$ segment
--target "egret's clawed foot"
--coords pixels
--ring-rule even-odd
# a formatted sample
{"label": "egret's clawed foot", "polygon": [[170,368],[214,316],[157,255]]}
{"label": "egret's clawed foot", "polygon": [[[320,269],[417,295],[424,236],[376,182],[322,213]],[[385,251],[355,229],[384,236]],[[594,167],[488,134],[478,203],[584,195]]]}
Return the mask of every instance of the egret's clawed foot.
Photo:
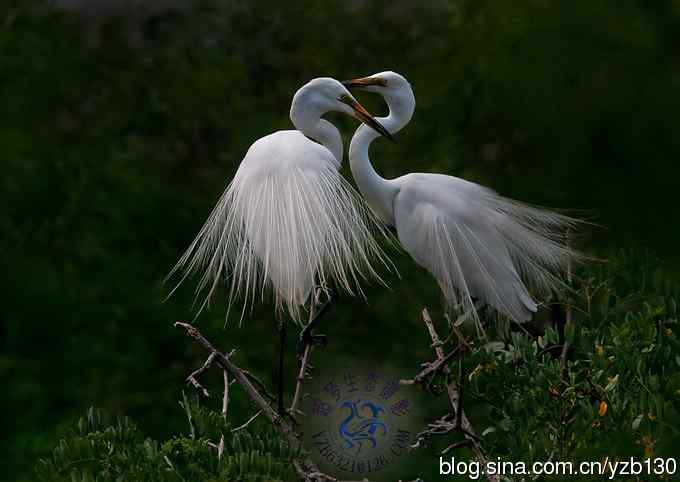
{"label": "egret's clawed foot", "polygon": [[329,309],[331,304],[334,300],[334,296],[333,292],[329,290],[328,293],[328,299],[313,315],[312,319],[302,330],[298,339],[297,348],[298,357],[301,358],[308,346],[309,347],[320,345],[325,347],[328,343],[327,336],[322,334],[313,334],[313,330],[317,327],[321,319]]}

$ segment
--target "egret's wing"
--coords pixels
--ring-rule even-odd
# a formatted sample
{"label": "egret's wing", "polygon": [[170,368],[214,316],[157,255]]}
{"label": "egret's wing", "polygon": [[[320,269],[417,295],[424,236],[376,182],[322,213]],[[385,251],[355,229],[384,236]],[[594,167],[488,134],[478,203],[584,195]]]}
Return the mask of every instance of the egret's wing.
{"label": "egret's wing", "polygon": [[395,201],[398,234],[403,246],[416,260],[436,277],[448,303],[455,305],[461,304],[467,309],[473,309],[473,298],[480,299],[516,321],[528,321],[537,307],[525,284],[544,290],[554,289],[559,283],[558,273],[568,261],[572,253],[560,238],[568,218],[507,200],[480,186],[454,177],[432,174],[413,174],[400,178],[401,189]]}
{"label": "egret's wing", "polygon": [[372,263],[378,262],[388,267],[389,261],[374,238],[375,234],[385,233],[384,227],[371,212],[358,194],[337,171],[335,160],[327,150],[300,135],[291,134],[282,139],[254,145],[198,235],[175,267],[187,274],[196,272],[202,275],[197,291],[207,291],[207,302],[223,277],[228,281],[230,305],[236,299],[245,300],[244,306],[271,289],[275,296],[277,308],[286,308],[294,319],[299,319],[301,305],[305,303],[315,282],[324,288],[335,286],[354,294],[361,291],[359,281],[370,278],[381,279]]}

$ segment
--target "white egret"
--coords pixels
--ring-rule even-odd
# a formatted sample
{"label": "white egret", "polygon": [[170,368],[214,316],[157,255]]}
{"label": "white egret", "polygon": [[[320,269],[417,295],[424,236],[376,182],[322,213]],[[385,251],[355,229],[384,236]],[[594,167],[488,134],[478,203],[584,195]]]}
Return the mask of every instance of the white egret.
{"label": "white egret", "polygon": [[[416,262],[436,278],[448,307],[461,306],[478,316],[472,299],[480,300],[517,322],[528,321],[537,310],[537,303],[530,294],[527,285],[543,294],[561,286],[560,273],[576,255],[566,244],[566,230],[577,222],[569,217],[502,197],[486,187],[449,175],[426,173],[410,173],[394,179],[384,179],[373,169],[368,153],[369,145],[378,136],[361,125],[351,140],[349,154],[351,170],[360,191],[373,210],[388,224],[395,227],[400,243]],[[415,98],[409,82],[402,76],[393,72],[384,72],[367,77],[344,82],[344,86],[381,94],[389,107],[389,116],[376,119],[394,135],[410,121],[415,108]]]}
{"label": "white egret", "polygon": [[[296,130],[279,131],[261,138],[251,145],[232,180],[197,236],[172,271],[185,271],[182,280],[190,273],[202,272],[197,292],[208,291],[201,309],[211,298],[222,277],[229,281],[229,305],[237,298],[243,298],[243,309],[260,293],[273,290],[278,316],[285,308],[294,320],[299,321],[300,308],[306,303],[316,282],[324,290],[335,284],[351,293],[357,289],[359,279],[379,276],[372,265],[372,261],[388,262],[372,235],[382,226],[361,198],[338,172],[343,156],[342,138],[338,130],[321,116],[333,110],[355,117],[389,139],[393,138],[338,81],[330,78],[316,78],[297,91],[292,100],[290,118]],[[282,373],[286,323],[281,319],[278,324],[280,335],[279,380],[279,409],[282,409]]]}

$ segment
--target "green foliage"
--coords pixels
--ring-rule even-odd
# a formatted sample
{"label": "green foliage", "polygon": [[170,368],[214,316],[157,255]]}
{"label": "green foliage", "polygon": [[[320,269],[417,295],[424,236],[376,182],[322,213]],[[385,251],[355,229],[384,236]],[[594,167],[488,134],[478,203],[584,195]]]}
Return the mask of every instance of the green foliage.
{"label": "green foliage", "polygon": [[487,409],[480,428],[484,431],[484,444],[499,456],[515,460],[597,460],[606,456],[633,457],[667,457],[676,455],[680,436],[680,350],[677,293],[663,295],[663,280],[652,281],[659,268],[647,262],[640,266],[641,255],[618,258],[609,265],[584,271],[572,301],[573,328],[565,327],[564,335],[570,343],[568,361],[563,375],[559,360],[563,340],[555,329],[550,326],[540,337],[519,331],[498,331],[499,340],[476,348],[469,362],[469,403],[480,403]]}
{"label": "green foliage", "polygon": [[87,482],[117,480],[148,480],[152,482],[170,480],[176,481],[181,479],[164,476],[168,471],[157,443],[144,438],[136,426],[127,417],[118,417],[112,422],[100,412],[91,408],[79,421],[76,428],[58,443],[49,459],[40,460],[36,469],[38,478],[44,481],[70,481]]}
{"label": "green foliage", "polygon": [[[633,457],[637,459],[676,456],[680,435],[680,325],[678,318],[678,291],[661,276],[658,262],[646,255],[627,253],[607,263],[580,270],[570,302],[574,325],[565,326],[562,334],[551,325],[537,336],[500,321],[491,329],[490,340],[477,344],[466,358],[465,407],[482,437],[482,443],[490,457],[531,463],[535,461],[600,460],[606,457]],[[37,472],[43,482],[126,480],[173,481],[260,481],[297,480],[291,461],[301,453],[291,450],[270,424],[262,423],[234,433],[221,414],[199,403],[197,398],[184,396],[180,404],[186,415],[189,434],[172,436],[161,444],[143,436],[137,427],[124,417],[111,421],[92,408],[58,444],[50,458],[39,462]],[[565,338],[570,345],[565,371],[561,367],[560,356]],[[473,339],[476,333],[474,322],[464,321],[459,328]],[[224,456],[218,461],[215,446],[225,433]],[[431,467],[426,464],[412,474],[424,476]],[[450,368],[457,374],[456,360]]]}
{"label": "green foliage", "polygon": [[[161,443],[143,436],[137,426],[126,417],[111,418],[92,408],[65,437],[61,439],[50,458],[39,461],[36,471],[39,480],[45,482],[149,481],[156,482],[205,481],[277,482],[296,479],[292,461],[298,454],[287,447],[269,426],[254,426],[234,433],[220,414],[198,405],[197,401],[190,401],[185,397],[182,404],[186,411],[191,428],[191,434],[175,436]],[[222,434],[225,434],[223,457],[218,458],[217,445]]]}

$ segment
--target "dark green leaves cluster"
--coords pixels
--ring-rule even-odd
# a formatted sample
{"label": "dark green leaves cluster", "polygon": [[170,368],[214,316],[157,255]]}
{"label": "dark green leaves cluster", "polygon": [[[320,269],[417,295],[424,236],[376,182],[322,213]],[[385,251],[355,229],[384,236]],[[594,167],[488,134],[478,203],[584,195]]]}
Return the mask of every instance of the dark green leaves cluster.
{"label": "dark green leaves cluster", "polygon": [[[291,461],[297,454],[289,449],[269,426],[258,425],[233,433],[220,414],[199,406],[196,401],[189,401],[186,396],[183,403],[191,428],[191,434],[175,436],[161,443],[144,436],[137,426],[126,417],[111,418],[92,408],[59,443],[50,458],[39,460],[36,471],[41,482],[131,482],[135,481],[156,482],[214,481],[275,482],[294,479],[296,473]],[[225,434],[224,451],[220,460],[216,448],[222,434]]]}
{"label": "dark green leaves cluster", "polygon": [[639,260],[646,257],[638,254],[638,259],[630,256],[612,260],[609,266],[584,271],[570,302],[575,327],[563,333],[570,344],[566,370],[562,372],[559,358],[564,339],[551,325],[539,337],[516,330],[505,334],[498,330],[502,341],[490,343],[476,350],[470,362],[468,402],[485,408],[486,416],[481,419],[484,441],[497,455],[514,460],[598,460],[607,456],[630,457],[667,457],[676,455],[680,436],[680,329],[677,292],[664,294],[663,282],[654,282],[659,266],[640,266]]}
{"label": "dark green leaves cluster", "polygon": [[[465,361],[465,406],[491,458],[526,462],[553,460],[579,461],[627,457],[638,459],[676,456],[680,436],[680,328],[677,289],[667,283],[657,262],[641,253],[621,254],[607,263],[579,270],[569,301],[574,327],[528,325],[529,332],[499,320],[489,331],[491,341],[475,342]],[[59,443],[49,458],[39,461],[36,472],[42,482],[147,481],[258,481],[296,480],[292,460],[299,454],[289,448],[270,425],[263,422],[234,433],[220,413],[198,403],[196,398],[184,396],[181,402],[188,424],[187,435],[175,435],[160,443],[144,436],[128,418],[110,419],[92,408]],[[564,371],[559,359],[565,339],[570,345]],[[465,321],[459,327],[473,339],[476,328]],[[218,461],[216,447],[225,433],[224,457]],[[432,468],[428,464],[415,472],[422,474]],[[466,449],[458,449],[456,457],[466,457]],[[455,358],[451,367],[455,377],[457,370]]]}

